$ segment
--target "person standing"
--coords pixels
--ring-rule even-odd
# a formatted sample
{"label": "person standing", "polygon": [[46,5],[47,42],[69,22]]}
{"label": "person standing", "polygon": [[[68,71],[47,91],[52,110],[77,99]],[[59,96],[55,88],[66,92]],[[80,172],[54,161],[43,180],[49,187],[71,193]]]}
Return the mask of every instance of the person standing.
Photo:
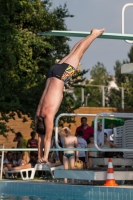
{"label": "person standing", "polygon": [[[91,158],[95,158],[96,157],[95,153],[96,152],[88,151],[86,153],[86,162],[87,168],[93,167],[91,160]],[[94,141],[94,135],[90,135],[90,142],[87,147],[88,148],[95,148]]]}
{"label": "person standing", "polygon": [[100,146],[104,144],[104,132],[108,133],[107,134],[107,140],[110,141],[110,136],[112,133],[112,129],[105,129],[105,127],[102,133],[102,124],[100,121],[98,124],[97,138],[97,142],[98,146]]}
{"label": "person standing", "polygon": [[89,139],[90,135],[91,135],[95,132],[94,131],[93,127],[89,126],[87,123],[87,118],[86,117],[82,117],[81,120],[81,126],[77,127],[76,132],[76,136],[78,132],[78,131],[82,131],[83,133],[83,137],[87,142],[88,143],[89,143]]}
{"label": "person standing", "polygon": [[[73,169],[74,169],[75,159],[77,162],[78,158],[78,151],[69,150],[69,148],[77,148],[78,146],[78,144],[77,137],[76,137],[72,135],[71,134],[71,130],[67,127],[62,128],[60,131],[59,129],[59,134],[63,139],[63,146],[64,148],[68,148],[68,150],[66,151],[64,151],[63,159],[64,169],[68,170],[66,169],[68,169],[68,165],[70,162],[70,168]],[[64,182],[67,183],[67,179],[65,177]],[[74,183],[74,180],[72,180],[72,183]],[[62,133],[64,130],[64,134]]]}
{"label": "person standing", "polygon": [[23,137],[21,133],[22,132],[17,132],[15,135],[15,139],[14,137],[13,142],[17,142],[17,148],[23,148]]}
{"label": "person standing", "polygon": [[[31,135],[31,137],[27,142],[27,148],[38,148],[38,141],[36,138],[35,140],[36,134],[33,130],[30,135]],[[36,151],[32,151],[31,150],[30,155],[33,153],[36,155],[39,153]]]}
{"label": "person standing", "polygon": [[36,134],[33,130],[30,135],[31,135],[31,139],[28,140],[27,144],[27,148],[37,148],[38,146],[38,141],[36,138],[35,140]]}
{"label": "person standing", "polygon": [[[84,134],[83,131],[78,131],[77,133],[78,147],[79,148],[87,148],[87,143],[85,139],[83,137]],[[80,159],[83,163],[83,168],[85,169],[86,168],[85,165],[85,158],[86,154],[85,151],[78,151],[78,155],[79,161]]]}

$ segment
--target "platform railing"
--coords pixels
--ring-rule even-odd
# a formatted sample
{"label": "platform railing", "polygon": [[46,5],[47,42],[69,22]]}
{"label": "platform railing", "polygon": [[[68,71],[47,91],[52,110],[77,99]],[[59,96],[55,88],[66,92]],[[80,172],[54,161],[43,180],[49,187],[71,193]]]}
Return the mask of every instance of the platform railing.
{"label": "platform railing", "polygon": [[126,152],[133,152],[133,148],[105,148],[103,149],[98,146],[97,141],[97,123],[98,119],[100,116],[105,118],[106,117],[111,117],[115,118],[115,117],[117,118],[118,117],[122,118],[133,119],[133,113],[106,113],[102,112],[100,113],[95,116],[94,123],[94,142],[95,146],[99,152],[100,151],[105,152],[105,151],[110,152],[121,152],[119,151]]}
{"label": "platform railing", "polygon": [[61,149],[63,148],[59,146],[58,141],[58,128],[59,120],[60,118],[65,116],[72,117],[77,117],[77,116],[81,117],[85,116],[83,117],[94,117],[97,115],[95,114],[81,114],[67,113],[63,113],[59,115],[58,115],[55,122],[55,143],[57,148]]}
{"label": "platform railing", "polygon": [[[124,19],[125,9],[130,6],[133,6],[133,3],[127,3],[129,4],[125,4],[122,9],[122,34],[125,34],[124,29]],[[133,41],[129,40],[125,40],[127,43],[132,44],[133,42]]]}
{"label": "platform railing", "polygon": [[[2,179],[3,167],[4,155],[4,151],[2,151],[1,162],[1,166],[0,179]],[[4,148],[4,144],[0,144],[0,147],[1,145],[3,150]]]}
{"label": "platform railing", "polygon": [[[102,112],[98,114],[81,114],[65,113],[61,114],[56,118],[55,125],[55,138],[56,148],[51,148],[50,151],[67,151],[68,149],[68,148],[63,148],[59,146],[58,141],[58,122],[61,117],[65,116],[74,117],[79,116],[79,117],[83,116],[88,117],[95,117],[94,122],[94,142],[95,148],[69,148],[70,149],[68,150],[79,151],[91,151],[96,152],[100,151],[105,152],[105,151],[110,152],[121,152],[119,151],[126,152],[132,152],[133,150],[133,148],[128,149],[124,148],[110,148],[112,149],[106,148],[103,149],[98,146],[97,141],[97,136],[98,118],[102,118],[102,134],[104,138],[104,118],[107,117],[113,118],[117,117],[124,118],[133,119],[133,113],[106,113]],[[38,151],[38,149],[36,148],[4,148],[4,144],[0,144],[2,147],[0,150],[1,152],[2,150],[1,167],[1,177],[0,177],[2,180],[2,171],[3,167],[4,153],[6,151]]]}
{"label": "platform railing", "polygon": [[81,114],[65,113],[61,114],[56,118],[55,125],[55,140],[56,146],[60,152],[61,151],[67,150],[67,148],[61,148],[58,143],[58,123],[60,118],[64,116],[74,117],[79,116],[83,116],[90,117],[94,116],[95,117],[94,122],[94,142],[95,148],[72,148],[69,150],[77,151],[75,150],[84,151],[95,151],[95,152],[99,151],[106,152],[104,151],[111,152],[121,152],[119,151],[125,152],[127,151],[132,152],[133,150],[133,148],[114,148],[108,149],[110,148],[105,148],[103,149],[98,146],[97,141],[97,137],[98,123],[98,119],[102,117],[102,141],[104,137],[104,119],[105,117],[116,118],[118,117],[123,118],[132,119],[133,117],[133,113],[108,113],[102,112],[98,114]]}

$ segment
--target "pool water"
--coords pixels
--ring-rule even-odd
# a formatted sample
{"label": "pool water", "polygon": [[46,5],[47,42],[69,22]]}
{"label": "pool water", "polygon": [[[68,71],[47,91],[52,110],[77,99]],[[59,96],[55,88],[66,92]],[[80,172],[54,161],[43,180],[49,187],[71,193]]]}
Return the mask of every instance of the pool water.
{"label": "pool water", "polygon": [[55,183],[35,182],[31,182],[5,181],[1,181],[0,184],[0,200],[133,200],[133,189],[130,187],[101,187],[97,186],[79,185],[68,185]]}

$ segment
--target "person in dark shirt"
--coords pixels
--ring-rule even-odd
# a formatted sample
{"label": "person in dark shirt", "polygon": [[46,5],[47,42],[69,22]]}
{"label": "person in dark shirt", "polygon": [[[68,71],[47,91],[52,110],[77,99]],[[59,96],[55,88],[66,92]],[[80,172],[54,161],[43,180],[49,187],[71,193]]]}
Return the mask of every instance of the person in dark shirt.
{"label": "person in dark shirt", "polygon": [[35,139],[36,134],[33,130],[31,133],[31,139],[28,140],[27,145],[28,148],[37,148],[38,146],[38,141],[39,140]]}
{"label": "person in dark shirt", "polygon": [[86,117],[82,117],[81,120],[81,126],[77,127],[76,132],[76,136],[78,132],[78,131],[82,131],[84,133],[82,137],[88,142],[86,143],[89,143],[89,139],[90,135],[91,135],[95,132],[94,131],[93,127],[89,126],[87,123],[87,118]]}

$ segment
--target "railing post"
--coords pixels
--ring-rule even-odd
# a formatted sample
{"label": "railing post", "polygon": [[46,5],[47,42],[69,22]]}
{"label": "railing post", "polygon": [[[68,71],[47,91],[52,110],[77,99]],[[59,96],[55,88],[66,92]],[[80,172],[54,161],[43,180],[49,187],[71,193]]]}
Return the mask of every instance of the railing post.
{"label": "railing post", "polygon": [[122,109],[124,109],[124,88],[122,86],[121,91],[121,99]]}
{"label": "railing post", "polygon": [[105,95],[104,86],[102,86],[102,107],[105,107]]}
{"label": "railing post", "polygon": [[[0,179],[2,179],[3,172],[3,168],[4,156],[4,151],[2,151],[1,164],[1,170],[0,175]],[[1,144],[3,149],[4,149],[4,144]]]}

